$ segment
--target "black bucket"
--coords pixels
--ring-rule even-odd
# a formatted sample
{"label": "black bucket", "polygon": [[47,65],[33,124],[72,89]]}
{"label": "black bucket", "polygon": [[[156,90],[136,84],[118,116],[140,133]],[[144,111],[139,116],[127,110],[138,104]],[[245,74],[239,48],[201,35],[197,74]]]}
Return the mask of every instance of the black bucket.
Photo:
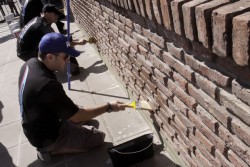
{"label": "black bucket", "polygon": [[153,134],[147,134],[140,137],[139,137],[127,142],[114,147],[110,148],[107,150],[113,163],[114,167],[126,167],[134,164],[149,158],[153,156],[154,152],[153,151]]}

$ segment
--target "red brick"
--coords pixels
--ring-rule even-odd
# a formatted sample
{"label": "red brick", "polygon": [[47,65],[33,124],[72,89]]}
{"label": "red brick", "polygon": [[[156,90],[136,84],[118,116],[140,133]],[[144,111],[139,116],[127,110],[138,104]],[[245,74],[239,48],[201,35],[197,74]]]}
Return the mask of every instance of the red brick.
{"label": "red brick", "polygon": [[152,33],[150,30],[142,28],[143,34],[143,35],[155,44],[160,47],[163,48],[165,47],[165,41],[162,37],[157,35],[156,33]]}
{"label": "red brick", "polygon": [[197,140],[197,139],[192,133],[191,135],[190,133],[189,138],[196,146],[207,159],[214,167],[220,166],[220,164],[219,160],[212,156],[210,152],[206,149],[202,143],[201,144],[199,140]]}
{"label": "red brick", "polygon": [[119,37],[118,36],[118,40],[120,44],[120,45],[122,48],[122,49],[125,53],[129,53],[129,49],[130,45],[125,41],[121,38]]}
{"label": "red brick", "polygon": [[213,167],[213,165],[208,161],[207,157],[203,156],[203,154],[198,150],[196,150],[195,153],[195,155],[199,161],[203,166],[209,167]]}
{"label": "red brick", "polygon": [[171,7],[170,5],[171,1],[174,1],[172,0],[160,0],[160,4],[161,8],[162,16],[164,26],[169,30],[173,30],[173,22],[171,14]]}
{"label": "red brick", "polygon": [[123,0],[124,4],[124,8],[128,10],[129,8],[127,0]]}
{"label": "red brick", "polygon": [[228,122],[228,120],[231,116],[225,108],[221,106],[213,99],[205,93],[200,89],[196,89],[193,85],[189,84],[188,85],[188,91],[190,95],[191,96],[203,107],[219,121],[225,126],[227,126]]}
{"label": "red brick", "polygon": [[243,123],[243,122],[236,118],[233,118],[231,122],[231,127],[232,133],[233,133],[238,136],[239,140],[240,139],[249,146],[250,146],[250,126],[247,125]]}
{"label": "red brick", "polygon": [[138,49],[138,45],[137,41],[130,37],[131,36],[125,35],[125,39],[131,47],[132,47],[137,50]]}
{"label": "red brick", "polygon": [[174,96],[173,99],[174,103],[179,110],[180,108],[180,110],[185,116],[187,113],[187,112],[189,109],[180,99]]}
{"label": "red brick", "polygon": [[167,82],[168,77],[163,73],[156,68],[154,70],[154,74],[158,81],[159,80],[162,84],[166,84]]}
{"label": "red brick", "polygon": [[249,65],[250,47],[250,37],[249,39],[250,33],[250,12],[248,12],[234,18],[233,21],[233,30],[232,34],[233,50],[233,57],[235,61],[238,65],[243,66]]}
{"label": "red brick", "polygon": [[169,65],[163,62],[159,59],[153,54],[150,54],[148,59],[149,59],[154,66],[159,70],[165,74],[169,77],[172,77],[172,69],[168,66]]}
{"label": "red brick", "polygon": [[195,136],[197,141],[199,144],[200,145],[201,143],[201,147],[204,147],[212,156],[214,153],[215,147],[208,138],[203,135],[197,128],[195,131],[195,135],[193,136]]}
{"label": "red brick", "polygon": [[217,127],[219,123],[218,122],[211,114],[202,107],[199,104],[196,108],[197,115],[201,118],[202,122],[214,133],[216,133],[218,131]]}
{"label": "red brick", "polygon": [[237,163],[237,167],[249,167],[241,158],[230,149],[228,151],[228,158],[230,161],[232,163],[236,165]]}
{"label": "red brick", "polygon": [[186,93],[187,90],[187,83],[188,83],[186,79],[179,74],[180,73],[173,72],[173,78],[176,84],[180,86]]}
{"label": "red brick", "polygon": [[153,11],[152,8],[152,1],[147,1],[149,0],[145,1],[145,5],[146,13],[149,19],[152,20],[154,16],[152,12]]}
{"label": "red brick", "polygon": [[142,14],[140,12],[139,3],[138,5],[138,0],[132,0],[135,8],[136,13],[139,15]]}
{"label": "red brick", "polygon": [[216,92],[217,86],[212,82],[207,79],[201,75],[200,75],[197,73],[195,73],[195,75],[196,85],[209,95],[213,98],[215,99],[216,97]]}
{"label": "red brick", "polygon": [[164,52],[163,55],[163,61],[169,65],[171,67],[172,67],[184,77],[190,82],[193,82],[194,80],[194,74],[193,70],[189,67],[185,65],[178,60],[172,57],[168,52]]}
{"label": "red brick", "polygon": [[116,26],[111,23],[109,25],[110,28],[114,33],[118,35],[119,31],[119,30]]}
{"label": "red brick", "polygon": [[126,18],[126,23],[125,21],[126,25],[126,26],[130,27],[132,30],[133,27],[133,23],[130,19]]}
{"label": "red brick", "polygon": [[[236,167],[231,163],[226,159],[226,158],[220,151],[216,150],[215,153],[216,159],[217,157],[220,162],[222,167],[223,166],[224,167],[224,166],[227,167]],[[227,154],[227,152],[225,153],[224,151],[224,154]]]}
{"label": "red brick", "polygon": [[154,15],[157,22],[157,23],[161,25],[162,23],[162,17],[160,11],[160,7],[159,9],[160,5],[159,0],[152,0],[152,3]]}
{"label": "red brick", "polygon": [[233,80],[232,83],[232,92],[240,99],[245,102],[249,105],[250,105],[250,89],[245,87],[239,83],[235,80]]}
{"label": "red brick", "polygon": [[197,104],[193,97],[191,97],[187,94],[178,86],[171,80],[169,78],[168,82],[167,87],[168,85],[169,90],[176,96],[185,104],[192,109],[195,108],[195,107]]}
{"label": "red brick", "polygon": [[232,18],[237,15],[241,14],[247,11],[250,11],[250,3],[246,1],[240,1],[224,6],[213,11],[212,16],[212,20],[213,20],[212,24],[213,30],[212,28],[213,34],[213,53],[217,54],[217,55],[222,57],[231,56],[232,52],[232,36],[231,31],[232,26],[228,26],[232,24]]}
{"label": "red brick", "polygon": [[138,33],[138,34],[142,34],[142,26],[139,24],[133,23],[134,29],[134,31]]}
{"label": "red brick", "polygon": [[172,12],[174,29],[177,34],[182,35],[184,34],[183,21],[182,9],[181,7],[184,3],[190,1],[188,0],[175,0],[171,2],[171,8]]}
{"label": "red brick", "polygon": [[132,29],[130,27],[126,26],[125,27],[125,33],[130,36],[132,36]]}
{"label": "red brick", "polygon": [[189,111],[188,114],[188,118],[193,122],[196,127],[208,140],[207,143],[209,143],[208,141],[209,141],[219,150],[221,151],[219,152],[224,152],[225,146],[225,142],[217,136],[207,127],[206,127],[202,121],[200,121],[199,117],[196,115],[191,111]]}
{"label": "red brick", "polygon": [[148,58],[148,50],[142,46],[140,45],[139,44],[138,48],[140,52],[140,54],[141,54],[146,58]]}
{"label": "red brick", "polygon": [[184,53],[182,48],[175,47],[173,44],[174,43],[171,43],[167,42],[167,47],[168,51],[172,54],[171,55],[178,59],[182,61],[183,59]]}
{"label": "red brick", "polygon": [[144,56],[140,54],[137,54],[137,59],[139,64],[145,68],[152,74],[153,72],[153,64],[148,60],[146,60]]}
{"label": "red brick", "polygon": [[157,87],[160,91],[163,91],[161,92],[169,98],[172,99],[173,97],[173,93],[164,85],[158,80],[156,80],[155,83]]}
{"label": "red brick", "polygon": [[206,77],[210,80],[214,82],[220,86],[225,87],[227,87],[228,86],[230,82],[230,78],[222,74],[216,70],[213,69],[209,67],[203,62],[201,62],[195,59],[192,55],[189,55],[185,53],[184,54],[186,64],[190,66],[193,70],[198,72],[205,76]]}
{"label": "red brick", "polygon": [[149,42],[147,38],[137,33],[133,32],[133,38],[140,44],[147,49],[149,49]]}
{"label": "red brick", "polygon": [[247,124],[250,125],[250,117],[249,110],[250,112],[250,107],[238,99],[232,94],[220,88],[219,89],[219,100],[222,105],[229,109],[230,109],[231,112],[237,116]]}
{"label": "red brick", "polygon": [[183,16],[184,26],[185,34],[186,38],[190,39],[192,41],[197,40],[197,30],[196,26],[195,11],[195,7],[207,1],[208,0],[195,0],[197,1],[193,1],[186,3],[182,6]]}
{"label": "red brick", "polygon": [[145,17],[145,11],[144,0],[138,0],[139,5],[140,9],[141,16]]}
{"label": "red brick", "polygon": [[151,52],[161,59],[162,59],[161,56],[162,58],[162,53],[163,53],[162,49],[158,47],[158,46],[151,42],[150,43]]}

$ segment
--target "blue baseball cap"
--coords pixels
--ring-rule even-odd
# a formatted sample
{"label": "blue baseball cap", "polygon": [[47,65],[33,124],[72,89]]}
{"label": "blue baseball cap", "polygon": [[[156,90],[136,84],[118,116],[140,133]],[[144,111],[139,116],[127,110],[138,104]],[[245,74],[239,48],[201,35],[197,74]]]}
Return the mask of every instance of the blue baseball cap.
{"label": "blue baseball cap", "polygon": [[67,42],[67,37],[66,37],[63,35],[58,33],[52,32],[53,33],[49,33],[43,36],[39,44],[39,52],[40,52],[44,54],[49,53],[58,53],[63,52],[70,56],[75,57],[79,56],[81,53],[82,52],[78,51],[71,47],[67,45],[68,41]]}

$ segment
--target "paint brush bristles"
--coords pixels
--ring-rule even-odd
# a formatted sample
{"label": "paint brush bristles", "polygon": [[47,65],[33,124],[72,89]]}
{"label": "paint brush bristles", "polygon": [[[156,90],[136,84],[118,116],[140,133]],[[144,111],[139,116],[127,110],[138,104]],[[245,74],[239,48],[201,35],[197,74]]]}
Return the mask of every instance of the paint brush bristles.
{"label": "paint brush bristles", "polygon": [[148,102],[146,101],[136,101],[138,102],[134,101],[130,103],[129,106],[132,106],[130,107],[136,110],[145,110],[152,111],[152,109]]}

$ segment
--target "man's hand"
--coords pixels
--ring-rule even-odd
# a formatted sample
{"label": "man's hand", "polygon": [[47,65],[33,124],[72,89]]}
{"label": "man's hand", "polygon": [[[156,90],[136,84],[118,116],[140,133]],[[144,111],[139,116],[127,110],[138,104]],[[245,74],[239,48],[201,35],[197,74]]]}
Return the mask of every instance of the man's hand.
{"label": "man's hand", "polygon": [[126,107],[131,107],[129,105],[119,101],[112,101],[111,103],[110,101],[111,108],[112,106],[112,111],[116,111],[125,110]]}

